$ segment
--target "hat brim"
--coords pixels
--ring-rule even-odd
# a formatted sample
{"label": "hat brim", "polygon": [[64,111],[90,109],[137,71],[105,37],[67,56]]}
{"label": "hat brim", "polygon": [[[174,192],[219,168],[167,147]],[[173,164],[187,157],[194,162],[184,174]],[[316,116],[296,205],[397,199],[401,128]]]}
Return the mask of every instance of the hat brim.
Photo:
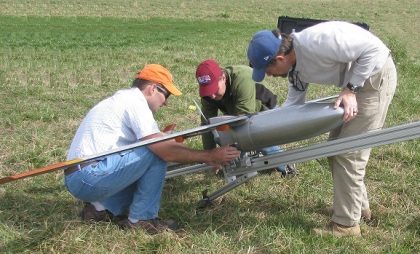
{"label": "hat brim", "polygon": [[265,68],[260,68],[262,69],[257,68],[253,68],[253,70],[252,77],[254,81],[258,82],[262,81],[265,77]]}
{"label": "hat brim", "polygon": [[173,85],[174,84],[168,85],[162,84],[171,94],[175,96],[179,96],[183,94]]}
{"label": "hat brim", "polygon": [[205,85],[200,85],[199,89],[199,93],[200,97],[205,97],[210,96],[214,94],[218,91],[218,82],[214,83]]}

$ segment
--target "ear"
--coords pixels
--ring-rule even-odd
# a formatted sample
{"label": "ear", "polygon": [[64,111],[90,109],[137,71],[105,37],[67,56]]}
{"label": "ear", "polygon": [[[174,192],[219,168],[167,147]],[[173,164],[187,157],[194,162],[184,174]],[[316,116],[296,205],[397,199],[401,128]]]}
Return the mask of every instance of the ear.
{"label": "ear", "polygon": [[154,85],[152,84],[148,85],[142,90],[142,91],[145,97],[149,97],[153,95],[155,89],[156,89]]}
{"label": "ear", "polygon": [[281,62],[284,62],[286,59],[287,58],[283,55],[276,55],[275,59]]}
{"label": "ear", "polygon": [[226,81],[226,75],[223,71],[222,76],[222,80]]}

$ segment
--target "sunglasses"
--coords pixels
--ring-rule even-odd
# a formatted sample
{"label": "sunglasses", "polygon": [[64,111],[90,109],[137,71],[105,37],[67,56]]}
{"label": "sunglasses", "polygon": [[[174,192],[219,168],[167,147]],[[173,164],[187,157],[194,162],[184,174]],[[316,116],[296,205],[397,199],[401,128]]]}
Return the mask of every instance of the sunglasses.
{"label": "sunglasses", "polygon": [[166,101],[171,94],[170,93],[170,92],[160,85],[157,85],[156,88],[157,88],[159,92],[163,94],[165,98]]}

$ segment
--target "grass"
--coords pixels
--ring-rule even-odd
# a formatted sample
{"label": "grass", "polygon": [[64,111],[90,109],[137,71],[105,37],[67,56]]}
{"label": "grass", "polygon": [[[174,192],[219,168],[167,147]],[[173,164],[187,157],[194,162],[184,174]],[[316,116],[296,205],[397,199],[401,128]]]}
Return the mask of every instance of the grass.
{"label": "grass", "polygon": [[[147,63],[161,63],[171,70],[185,96],[170,99],[170,107],[164,109],[156,116],[162,126],[176,121],[179,131],[199,125],[199,118],[196,113],[189,110],[190,98],[198,98],[194,76],[196,65],[205,58],[214,57],[223,65],[247,63],[245,53],[248,42],[254,32],[260,29],[275,27],[279,15],[302,17],[364,21],[392,50],[398,67],[399,86],[389,111],[386,126],[420,120],[419,75],[418,16],[419,8],[416,1],[305,1],[281,2],[269,0],[255,1],[99,1],[47,1],[27,0],[18,2],[0,1],[0,140],[0,177],[9,175],[63,160],[75,131],[86,112],[96,103],[121,88],[129,86],[137,70]],[[175,218],[184,226],[184,233],[148,236],[140,232],[126,232],[109,223],[83,224],[76,215],[82,206],[63,188],[61,172],[52,173],[0,186],[0,253],[70,253],[79,251],[95,253],[130,253],[134,252],[157,253],[356,253],[418,253],[420,249],[419,232],[420,206],[419,195],[420,142],[416,140],[377,148],[373,150],[367,171],[366,181],[373,211],[379,217],[379,225],[373,228],[362,223],[363,239],[320,239],[310,234],[310,229],[327,223],[329,218],[323,211],[332,201],[332,183],[326,160],[299,163],[300,176],[289,181],[274,175],[263,175],[225,195],[219,205],[203,211],[195,210],[201,191],[207,188],[212,191],[223,185],[223,181],[210,174],[194,174],[171,179],[165,187],[160,216]],[[268,78],[268,86],[279,95],[279,103],[285,98],[285,80]],[[336,89],[311,86],[310,99],[334,94]],[[202,147],[198,138],[187,141],[191,147]]]}

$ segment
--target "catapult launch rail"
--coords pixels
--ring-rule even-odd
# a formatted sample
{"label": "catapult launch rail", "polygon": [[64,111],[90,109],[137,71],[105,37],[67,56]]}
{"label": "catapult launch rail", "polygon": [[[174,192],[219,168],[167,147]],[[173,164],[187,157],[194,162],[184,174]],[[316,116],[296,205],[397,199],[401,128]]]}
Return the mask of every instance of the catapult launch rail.
{"label": "catapult launch rail", "polygon": [[[259,171],[275,167],[280,164],[287,164],[301,162],[341,154],[358,150],[368,148],[416,139],[420,137],[420,121],[384,129],[369,132],[349,137],[329,141],[283,152],[275,154],[258,157],[242,158],[246,161],[231,164],[224,169],[225,176],[237,176],[236,180],[227,184],[220,189],[209,195],[203,191],[203,198],[199,203],[199,207],[204,207],[212,202],[211,201],[223,195],[234,188],[250,180],[254,176],[249,176],[247,173]],[[197,164],[171,170],[167,172],[166,178],[178,176],[211,169],[211,167],[204,164]]]}

